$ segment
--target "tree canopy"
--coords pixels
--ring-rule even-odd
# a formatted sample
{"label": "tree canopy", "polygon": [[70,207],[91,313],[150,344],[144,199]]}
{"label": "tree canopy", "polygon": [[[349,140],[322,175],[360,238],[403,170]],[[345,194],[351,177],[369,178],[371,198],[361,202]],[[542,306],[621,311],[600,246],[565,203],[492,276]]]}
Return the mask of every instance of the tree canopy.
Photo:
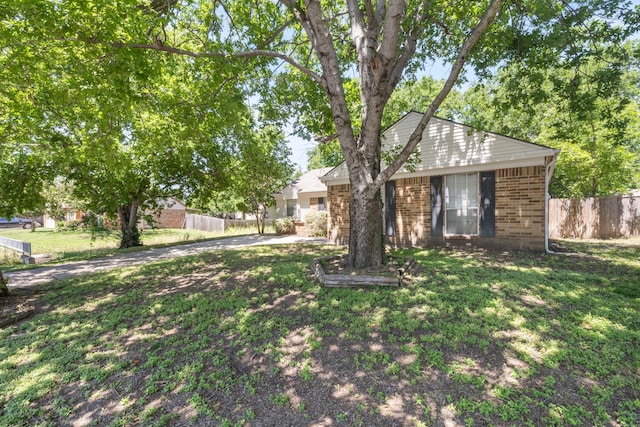
{"label": "tree canopy", "polygon": [[472,88],[465,94],[464,120],[480,128],[504,133],[562,150],[550,188],[553,197],[598,197],[623,193],[640,186],[640,106],[638,102],[639,80],[638,56],[640,52],[637,41],[615,46],[616,56],[607,55],[608,47],[595,47],[603,52],[599,55],[591,55],[577,66],[565,61],[537,68],[531,75],[523,77],[511,68],[506,68],[490,81]]}
{"label": "tree canopy", "polygon": [[[349,263],[360,268],[382,262],[380,187],[407,161],[418,143],[425,127],[469,65],[480,78],[495,74],[496,69],[508,67],[518,76],[536,79],[541,64],[581,64],[590,59],[589,40],[611,47],[638,31],[638,9],[623,0],[585,0],[573,3],[532,0],[515,2],[500,0],[462,2],[413,0],[359,1],[288,0],[253,2],[237,0],[201,2],[143,0],[75,2],[8,0],[2,5],[2,64],[19,78],[3,94],[20,100],[14,110],[27,126],[20,144],[31,139],[34,131],[44,137],[60,133],[65,144],[93,146],[102,155],[109,155],[117,140],[121,150],[109,160],[115,165],[126,165],[128,173],[151,167],[146,162],[124,160],[123,154],[168,136],[171,155],[183,159],[178,139],[187,137],[200,149],[205,135],[233,134],[238,119],[234,91],[243,89],[263,96],[262,118],[280,123],[294,119],[297,133],[337,140],[349,172],[351,196]],[[443,62],[451,69],[440,90],[435,91],[418,127],[405,145],[382,168],[380,133],[387,104],[399,83],[433,61]],[[162,80],[186,68],[199,90],[192,91],[204,116],[170,115],[168,127],[138,113],[166,111],[164,96],[178,85]],[[145,189],[156,183],[156,177],[147,173],[148,184],[142,176],[125,178],[126,183],[139,179]],[[214,158],[216,153],[201,149],[189,159]],[[209,176],[217,174],[206,163],[194,163]],[[184,183],[197,178],[187,173],[179,174]],[[210,132],[191,131],[205,125]]]}

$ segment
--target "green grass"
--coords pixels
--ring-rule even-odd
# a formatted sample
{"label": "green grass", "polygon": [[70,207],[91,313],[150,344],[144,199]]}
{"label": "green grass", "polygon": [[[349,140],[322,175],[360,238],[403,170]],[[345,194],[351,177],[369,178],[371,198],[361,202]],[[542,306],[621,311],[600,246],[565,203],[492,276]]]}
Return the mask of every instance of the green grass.
{"label": "green grass", "polygon": [[321,288],[310,280],[309,265],[314,257],[340,252],[333,247],[301,246],[254,247],[244,250],[217,252],[71,279],[39,296],[39,314],[0,332],[0,426],[55,425],[89,419],[96,425],[306,425],[437,425],[450,421],[458,425],[637,426],[640,419],[640,246],[615,246],[609,242],[561,243],[565,251],[579,249],[580,253],[556,255],[473,253],[450,250],[406,250],[399,253],[415,257],[422,269],[417,281],[396,289],[355,289]]}
{"label": "green grass", "polygon": [[[244,234],[252,234],[256,232],[255,228],[232,228],[223,233],[206,232],[197,230],[169,229],[148,229],[143,231],[141,237],[144,246],[122,250],[118,248],[120,240],[120,233],[115,231],[96,235],[81,230],[75,231],[58,231],[40,228],[33,232],[19,228],[10,228],[0,229],[0,236],[32,243],[32,255],[41,254],[53,254],[53,263],[83,260],[111,254],[145,250],[151,247],[159,247]],[[19,254],[5,248],[0,248],[0,268],[10,270],[35,267],[20,263]]]}

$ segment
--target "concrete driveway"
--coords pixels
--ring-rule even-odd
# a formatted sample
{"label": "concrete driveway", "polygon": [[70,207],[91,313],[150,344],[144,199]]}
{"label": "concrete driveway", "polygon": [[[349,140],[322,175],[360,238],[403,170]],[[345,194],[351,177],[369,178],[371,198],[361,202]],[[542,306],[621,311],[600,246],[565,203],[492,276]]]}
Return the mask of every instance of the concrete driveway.
{"label": "concrete driveway", "polygon": [[181,257],[215,250],[232,249],[260,245],[270,245],[300,243],[307,243],[326,244],[326,239],[295,236],[253,235],[247,235],[207,241],[162,248],[154,248],[141,251],[103,257],[88,260],[5,273],[4,277],[8,280],[8,288],[25,288],[71,277],[127,266],[137,265],[161,260]]}

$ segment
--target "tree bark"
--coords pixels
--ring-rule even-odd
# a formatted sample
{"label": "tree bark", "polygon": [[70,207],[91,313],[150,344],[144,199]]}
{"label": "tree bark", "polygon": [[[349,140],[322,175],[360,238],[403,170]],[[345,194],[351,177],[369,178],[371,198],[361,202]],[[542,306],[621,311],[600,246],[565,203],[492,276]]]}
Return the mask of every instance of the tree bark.
{"label": "tree bark", "polygon": [[372,195],[352,189],[350,200],[350,226],[349,245],[348,264],[357,268],[364,268],[382,264],[384,254],[382,212],[382,203],[379,190]]}
{"label": "tree bark", "polygon": [[9,296],[9,292],[6,279],[4,278],[2,273],[0,270],[0,297],[7,297]]}
{"label": "tree bark", "polygon": [[118,214],[120,222],[121,234],[120,249],[132,247],[141,246],[140,235],[137,225],[138,220],[137,213],[139,202],[136,200],[128,205],[120,205],[118,208]]}

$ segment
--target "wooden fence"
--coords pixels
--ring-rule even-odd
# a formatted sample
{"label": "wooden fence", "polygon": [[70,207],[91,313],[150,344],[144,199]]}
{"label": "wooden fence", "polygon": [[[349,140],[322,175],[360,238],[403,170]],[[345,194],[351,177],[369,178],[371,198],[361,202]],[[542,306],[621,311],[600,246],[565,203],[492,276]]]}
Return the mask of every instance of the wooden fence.
{"label": "wooden fence", "polygon": [[549,204],[549,237],[554,238],[587,238],[600,239],[638,237],[640,233],[640,196],[617,196],[613,197],[582,199],[550,199]]}
{"label": "wooden fence", "polygon": [[[256,220],[233,220],[187,213],[185,216],[184,225],[183,229],[191,229],[212,232],[217,232],[222,233],[230,228],[249,228],[254,227],[257,231]],[[272,225],[273,220],[267,219],[265,223],[267,226]]]}
{"label": "wooden fence", "polygon": [[219,218],[194,214],[188,214],[188,212],[185,216],[184,227],[186,229],[190,229],[211,232],[218,232],[223,233],[225,229],[225,221]]}

